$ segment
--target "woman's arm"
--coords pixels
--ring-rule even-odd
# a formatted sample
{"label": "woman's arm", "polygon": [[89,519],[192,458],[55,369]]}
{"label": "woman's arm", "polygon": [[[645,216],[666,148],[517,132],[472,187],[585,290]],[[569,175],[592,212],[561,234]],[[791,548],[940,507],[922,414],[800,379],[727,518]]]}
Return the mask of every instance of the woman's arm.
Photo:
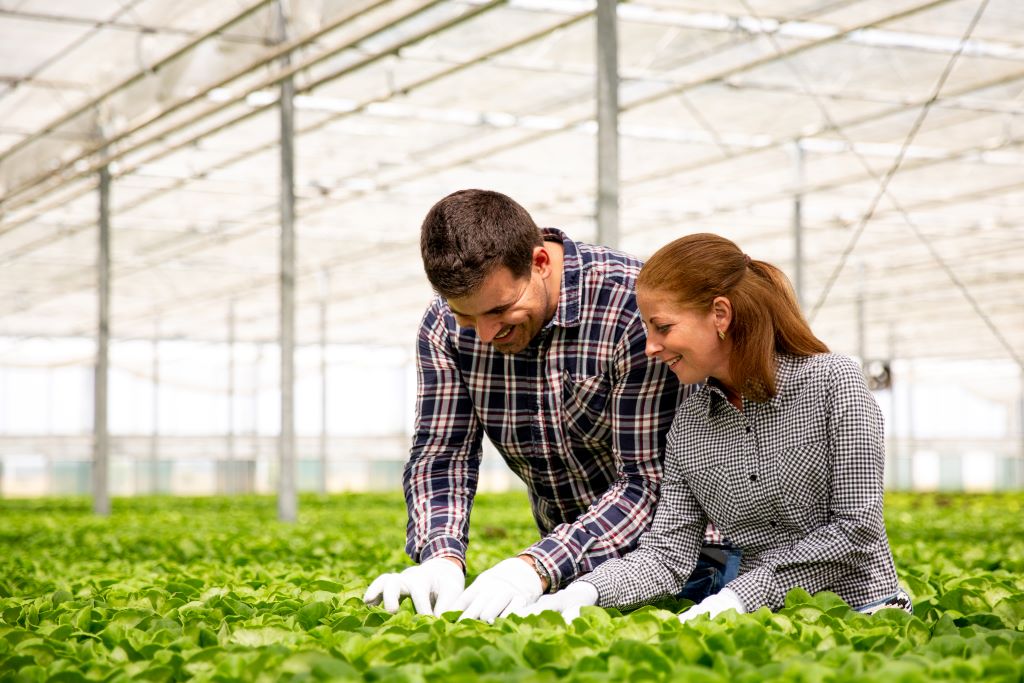
{"label": "woman's arm", "polygon": [[680,472],[678,452],[679,444],[677,425],[669,433],[666,450],[665,471],[651,528],[640,537],[638,547],[621,558],[609,560],[578,580],[592,584],[597,590],[599,606],[625,608],[637,606],[658,599],[679,594],[694,568],[707,524],[707,519]]}

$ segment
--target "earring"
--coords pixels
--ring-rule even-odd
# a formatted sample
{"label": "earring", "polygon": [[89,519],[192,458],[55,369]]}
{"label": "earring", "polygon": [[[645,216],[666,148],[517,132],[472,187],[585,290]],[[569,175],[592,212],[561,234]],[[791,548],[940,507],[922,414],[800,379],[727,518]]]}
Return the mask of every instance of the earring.
{"label": "earring", "polygon": [[720,340],[724,341],[726,337],[725,333],[722,329],[718,331],[718,336]]}

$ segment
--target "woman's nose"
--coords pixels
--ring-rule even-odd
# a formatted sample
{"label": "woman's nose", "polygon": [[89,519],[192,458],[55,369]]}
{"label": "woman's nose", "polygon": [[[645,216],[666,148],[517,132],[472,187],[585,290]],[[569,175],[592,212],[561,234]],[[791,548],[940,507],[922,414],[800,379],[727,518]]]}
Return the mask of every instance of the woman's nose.
{"label": "woman's nose", "polygon": [[661,344],[654,341],[649,337],[648,338],[645,345],[645,353],[647,357],[653,357],[657,355],[663,348]]}

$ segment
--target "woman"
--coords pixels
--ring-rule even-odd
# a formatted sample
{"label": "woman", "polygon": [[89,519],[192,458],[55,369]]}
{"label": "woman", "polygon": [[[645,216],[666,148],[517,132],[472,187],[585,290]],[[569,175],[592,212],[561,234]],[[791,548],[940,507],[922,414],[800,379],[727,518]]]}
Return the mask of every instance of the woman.
{"label": "woman", "polygon": [[728,609],[746,613],[764,606],[778,610],[790,588],[835,592],[857,610],[868,612],[890,607],[913,611],[908,595],[899,587],[883,521],[883,419],[855,361],[829,352],[805,322],[785,275],[769,263],[750,259],[732,241],[707,233],[680,238],[659,250],[644,266],[637,280],[637,302],[648,332],[646,353],[666,363],[683,383],[704,383],[679,409],[668,437],[660,498],[653,524],[634,551],[619,559],[609,560],[557,593],[543,597],[525,613],[556,610],[571,620],[583,605],[630,607],[678,594],[695,565],[702,535],[709,519],[743,552],[738,578],[679,617],[684,621],[704,612],[712,617]]}

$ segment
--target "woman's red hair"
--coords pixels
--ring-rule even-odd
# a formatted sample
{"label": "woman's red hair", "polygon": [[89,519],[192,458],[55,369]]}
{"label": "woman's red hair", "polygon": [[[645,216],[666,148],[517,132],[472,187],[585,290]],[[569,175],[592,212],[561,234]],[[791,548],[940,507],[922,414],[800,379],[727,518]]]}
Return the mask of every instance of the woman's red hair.
{"label": "woman's red hair", "polygon": [[731,340],[730,374],[741,394],[755,400],[765,400],[776,395],[775,372],[775,354],[806,356],[829,351],[828,347],[814,335],[801,312],[789,280],[782,271],[767,262],[749,259],[732,241],[708,232],[682,237],[662,247],[644,265],[637,279],[637,288],[653,290],[670,295],[679,306],[709,312],[716,297],[726,297],[732,303],[733,317],[727,333]]}

